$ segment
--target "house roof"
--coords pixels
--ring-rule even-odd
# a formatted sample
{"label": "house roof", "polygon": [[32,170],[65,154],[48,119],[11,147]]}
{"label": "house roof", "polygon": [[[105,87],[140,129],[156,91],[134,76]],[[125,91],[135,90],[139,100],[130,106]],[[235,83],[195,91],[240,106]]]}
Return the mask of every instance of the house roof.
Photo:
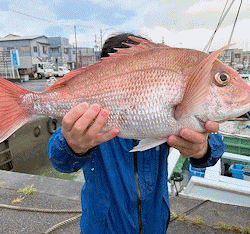
{"label": "house roof", "polygon": [[25,40],[31,40],[43,37],[47,38],[47,37],[43,35],[33,36],[23,36],[25,37],[21,36],[12,34],[8,34],[8,35],[2,38],[0,38],[0,41],[10,41]]}

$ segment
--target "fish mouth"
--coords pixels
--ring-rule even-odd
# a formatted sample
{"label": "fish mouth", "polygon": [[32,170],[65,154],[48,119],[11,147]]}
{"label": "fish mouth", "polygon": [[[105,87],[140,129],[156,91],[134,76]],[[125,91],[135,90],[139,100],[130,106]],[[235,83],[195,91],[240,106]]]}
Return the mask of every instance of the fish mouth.
{"label": "fish mouth", "polygon": [[225,116],[220,116],[219,118],[212,120],[220,123],[224,122],[229,119],[236,118],[250,111],[250,103],[248,103],[248,104],[238,108],[236,108],[233,110],[227,111],[229,112],[224,115]]}

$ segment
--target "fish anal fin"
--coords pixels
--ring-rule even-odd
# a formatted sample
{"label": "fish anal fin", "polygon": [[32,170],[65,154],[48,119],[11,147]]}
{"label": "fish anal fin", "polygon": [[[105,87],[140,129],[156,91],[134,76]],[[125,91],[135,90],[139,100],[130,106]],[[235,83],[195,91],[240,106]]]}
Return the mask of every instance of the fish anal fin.
{"label": "fish anal fin", "polygon": [[176,120],[180,119],[181,117],[185,115],[192,110],[195,106],[199,105],[206,96],[208,93],[209,88],[210,84],[212,81],[210,77],[209,77],[213,64],[217,58],[220,53],[225,50],[229,46],[225,46],[215,51],[202,60],[193,72],[190,73],[188,77],[188,81],[185,90],[183,98],[181,103],[177,105],[175,109],[174,114]]}
{"label": "fish anal fin", "polygon": [[166,142],[168,140],[166,139],[142,139],[137,146],[136,146],[131,150],[130,151],[130,152],[143,151],[153,148]]}

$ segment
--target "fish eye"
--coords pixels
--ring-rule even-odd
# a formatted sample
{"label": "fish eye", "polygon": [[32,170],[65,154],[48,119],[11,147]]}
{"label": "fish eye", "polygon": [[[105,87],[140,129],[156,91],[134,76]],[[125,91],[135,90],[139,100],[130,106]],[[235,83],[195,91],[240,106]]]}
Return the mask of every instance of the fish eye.
{"label": "fish eye", "polygon": [[224,73],[218,73],[215,75],[215,79],[218,84],[221,85],[225,86],[226,85],[230,82],[230,76],[228,74]]}

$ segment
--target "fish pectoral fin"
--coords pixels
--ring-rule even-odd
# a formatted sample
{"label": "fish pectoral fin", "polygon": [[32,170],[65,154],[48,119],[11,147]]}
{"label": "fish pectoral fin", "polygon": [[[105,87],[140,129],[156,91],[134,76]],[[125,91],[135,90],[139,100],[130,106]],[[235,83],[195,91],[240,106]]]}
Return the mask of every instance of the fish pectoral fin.
{"label": "fish pectoral fin", "polygon": [[208,94],[209,86],[212,81],[210,74],[211,69],[212,71],[213,64],[217,58],[220,53],[228,47],[229,46],[225,46],[225,47],[215,51],[209,55],[199,63],[195,70],[188,75],[188,81],[185,90],[183,98],[181,103],[176,106],[174,113],[175,119],[178,120],[184,115],[189,112],[195,107],[193,106],[199,106],[199,105],[202,101]]}
{"label": "fish pectoral fin", "polygon": [[168,140],[166,139],[142,139],[137,146],[136,146],[131,150],[129,152],[143,151],[153,148],[166,142]]}

